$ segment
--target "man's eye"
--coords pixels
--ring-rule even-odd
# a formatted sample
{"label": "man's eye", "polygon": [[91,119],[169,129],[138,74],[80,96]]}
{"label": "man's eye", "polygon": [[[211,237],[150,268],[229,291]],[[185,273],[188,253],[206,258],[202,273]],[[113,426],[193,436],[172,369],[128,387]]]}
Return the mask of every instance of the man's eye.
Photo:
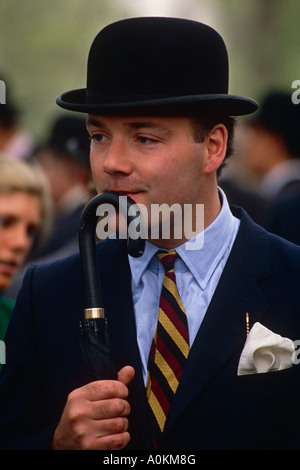
{"label": "man's eye", "polygon": [[14,219],[12,217],[6,216],[2,216],[4,217],[0,217],[0,227],[7,228],[11,226],[14,222]]}
{"label": "man's eye", "polygon": [[28,225],[27,229],[27,233],[29,238],[32,239],[36,236],[39,227],[38,226],[34,224],[29,224],[31,225]]}
{"label": "man's eye", "polygon": [[90,137],[91,142],[102,143],[105,138],[103,134],[95,134]]}
{"label": "man's eye", "polygon": [[144,144],[155,143],[156,141],[155,139],[147,137],[148,136],[138,136],[137,140],[142,144]]}

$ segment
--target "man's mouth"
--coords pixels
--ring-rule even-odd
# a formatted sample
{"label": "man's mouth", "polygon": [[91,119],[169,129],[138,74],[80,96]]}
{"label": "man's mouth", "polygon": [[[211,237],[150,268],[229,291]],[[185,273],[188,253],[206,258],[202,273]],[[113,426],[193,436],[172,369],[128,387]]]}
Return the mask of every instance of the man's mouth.
{"label": "man's mouth", "polygon": [[121,196],[127,196],[131,198],[131,199],[135,199],[136,195],[142,192],[141,190],[130,190],[132,189],[126,190],[118,190],[112,189],[110,190],[106,190],[103,192],[112,192],[117,193]]}

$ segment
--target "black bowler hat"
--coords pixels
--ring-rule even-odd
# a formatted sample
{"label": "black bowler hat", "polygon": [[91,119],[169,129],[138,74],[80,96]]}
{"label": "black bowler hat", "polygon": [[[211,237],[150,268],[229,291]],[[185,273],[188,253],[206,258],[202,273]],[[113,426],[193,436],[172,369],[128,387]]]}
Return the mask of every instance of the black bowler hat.
{"label": "black bowler hat", "polygon": [[59,96],[56,101],[60,107],[78,112],[108,114],[149,113],[185,111],[198,111],[208,106],[225,114],[235,116],[249,114],[257,110],[257,103],[248,98],[228,94],[228,59],[226,47],[222,38],[214,29],[199,22],[176,18],[152,17],[143,17],[122,20],[109,25],[99,32],[92,44],[89,54],[87,72],[87,87],[66,92]]}

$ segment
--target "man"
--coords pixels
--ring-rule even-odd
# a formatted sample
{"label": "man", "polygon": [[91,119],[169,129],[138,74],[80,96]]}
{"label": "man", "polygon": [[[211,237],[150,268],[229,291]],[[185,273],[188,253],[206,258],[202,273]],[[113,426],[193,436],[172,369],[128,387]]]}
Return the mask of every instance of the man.
{"label": "man", "polygon": [[35,259],[49,255],[54,257],[58,250],[68,249],[69,244],[77,246],[77,233],[80,216],[84,206],[88,200],[88,187],[90,180],[89,157],[89,141],[85,123],[85,119],[73,116],[62,115],[53,122],[49,138],[37,151],[35,157],[43,169],[48,181],[54,208],[54,217],[52,231],[45,243],[31,254],[31,259]]}
{"label": "man", "polygon": [[[228,94],[228,69],[226,48],[219,34],[201,23],[173,18],[136,18],[117,22],[103,29],[95,39],[89,55],[87,89],[66,92],[58,98],[58,105],[68,109],[88,113],[87,127],[91,138],[91,165],[97,192],[116,191],[131,197],[150,212],[154,204],[204,206],[204,243],[201,248],[201,231],[191,240],[182,232],[182,237],[156,238],[151,231],[152,219],[148,219],[150,237],[140,258],[128,257],[125,240],[103,240],[97,246],[102,296],[108,323],[112,353],[118,372],[118,380],[89,381],[79,344],[78,322],[82,319],[84,305],[79,255],[28,271],[7,335],[7,363],[1,379],[1,444],[2,448],[41,449],[269,449],[298,447],[297,433],[299,374],[293,341],[300,337],[299,298],[300,250],[270,234],[254,224],[240,208],[231,213],[224,193],[217,190],[217,175],[230,147],[233,127],[232,116],[250,113],[258,107],[252,100]],[[259,335],[258,347],[251,353]],[[174,266],[172,250],[177,252]]]}
{"label": "man", "polygon": [[290,93],[284,92],[272,92],[265,97],[261,105],[260,110],[245,126],[246,134],[244,148],[242,152],[243,162],[246,168],[251,172],[260,180],[259,191],[271,204],[295,190],[299,191],[300,185],[300,150],[298,137],[298,133],[300,118],[300,112],[299,107],[292,102]]}
{"label": "man", "polygon": [[299,219],[296,215],[299,211],[300,189],[300,148],[298,136],[298,132],[300,121],[300,108],[292,102],[290,94],[282,92],[272,92],[266,96],[261,106],[260,112],[246,125],[247,133],[245,148],[242,154],[245,166],[252,172],[261,179],[259,189],[266,201],[264,227],[270,231],[296,244],[300,243]]}

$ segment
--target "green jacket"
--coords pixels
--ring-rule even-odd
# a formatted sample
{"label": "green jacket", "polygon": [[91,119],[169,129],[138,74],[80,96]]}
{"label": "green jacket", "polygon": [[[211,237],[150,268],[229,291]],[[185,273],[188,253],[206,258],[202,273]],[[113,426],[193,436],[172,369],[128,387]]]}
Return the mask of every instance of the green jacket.
{"label": "green jacket", "polygon": [[0,295],[0,340],[4,340],[5,335],[6,331],[9,321],[12,310],[14,306],[15,301],[12,300],[8,298],[4,297]]}

